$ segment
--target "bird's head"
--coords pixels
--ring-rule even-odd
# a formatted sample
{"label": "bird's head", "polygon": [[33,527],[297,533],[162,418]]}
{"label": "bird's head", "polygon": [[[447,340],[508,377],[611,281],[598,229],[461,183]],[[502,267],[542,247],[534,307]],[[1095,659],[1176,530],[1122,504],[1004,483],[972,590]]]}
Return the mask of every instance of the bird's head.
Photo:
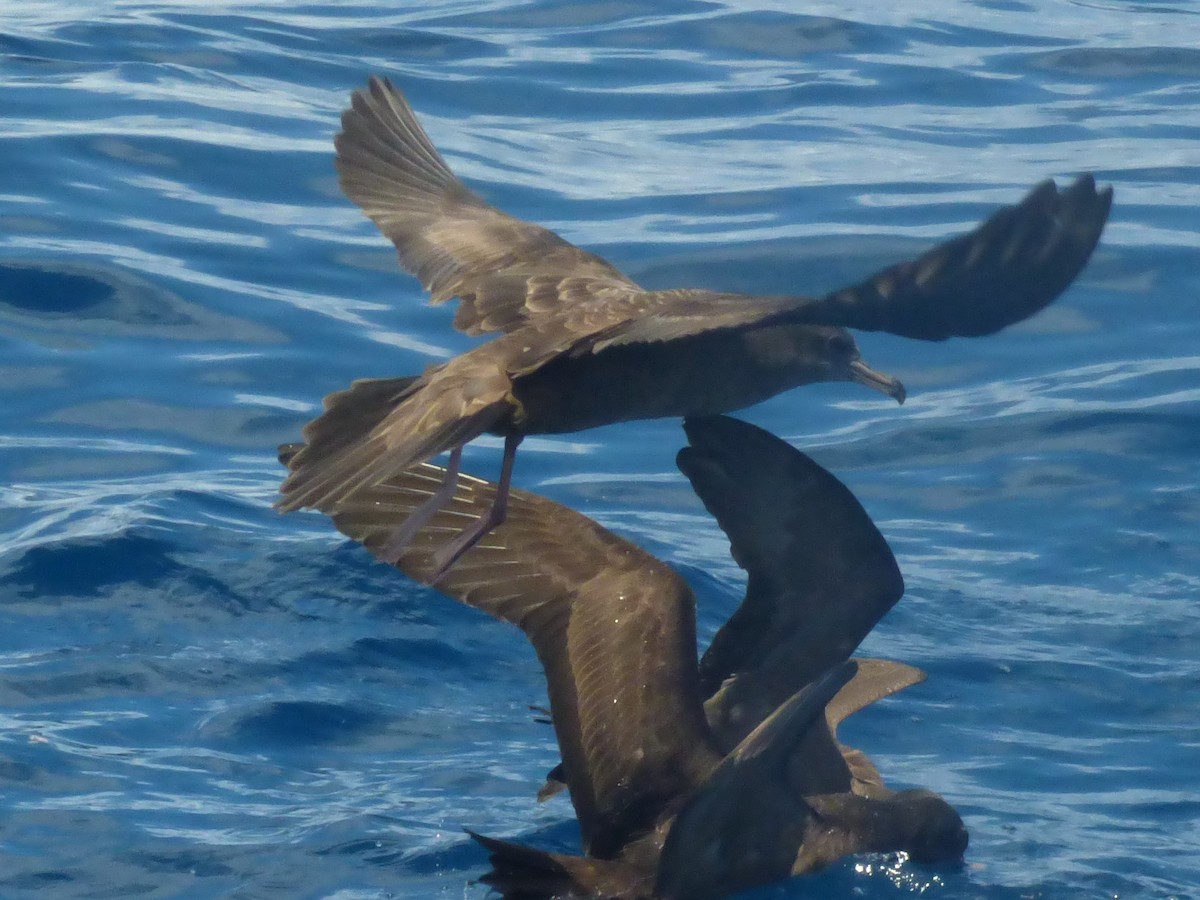
{"label": "bird's head", "polygon": [[800,357],[811,361],[820,374],[816,380],[839,381],[851,381],[879,391],[892,397],[902,404],[906,397],[906,389],[898,379],[873,369],[863,361],[858,345],[849,331],[841,327],[820,325],[800,325],[792,338],[799,344],[794,350]]}
{"label": "bird's head", "polygon": [[909,832],[903,848],[915,862],[932,863],[961,861],[968,844],[969,836],[960,816],[942,797],[932,791],[920,789],[897,792],[894,798],[903,808],[903,818],[909,825]]}

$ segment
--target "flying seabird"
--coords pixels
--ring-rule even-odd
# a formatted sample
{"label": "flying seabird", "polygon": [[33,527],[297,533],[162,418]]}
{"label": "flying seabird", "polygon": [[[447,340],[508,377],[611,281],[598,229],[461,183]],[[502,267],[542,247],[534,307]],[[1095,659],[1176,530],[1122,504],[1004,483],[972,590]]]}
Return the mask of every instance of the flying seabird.
{"label": "flying seabird", "polygon": [[386,78],[372,77],[366,90],[355,91],[335,141],[341,188],[395,244],[400,263],[430,291],[434,304],[460,298],[454,325],[470,335],[500,332],[498,337],[415,377],[359,381],[325,398],[325,412],[304,428],[305,443],[275,505],[284,512],[309,507],[331,514],[352,497],[415,463],[450,450],[446,482],[408,522],[395,525],[383,555],[392,560],[451,493],[463,445],[485,432],[505,436],[505,446],[494,506],[441,547],[431,579],[447,569],[463,551],[504,518],[516,447],[527,434],[571,432],[603,424],[642,418],[713,415],[746,407],[797,385],[830,380],[854,380],[904,401],[901,383],[866,366],[847,327],[930,340],[989,334],[1042,310],[1068,286],[1086,263],[1106,222],[1113,193],[1085,174],[1062,192],[1049,179],[1035,187],[1018,205],[1002,208],[972,231],[825,297],[759,297],[697,289],[645,290],[600,257],[572,245],[552,232],[502,213],[469,190],[446,165],[401,94]]}
{"label": "flying seabird", "polygon": [[[695,598],[684,580],[667,565],[579,513],[526,491],[512,489],[509,516],[435,583],[439,592],[519,626],[533,645],[546,673],[551,715],[586,856],[571,857],[477,836],[493,856],[489,882],[508,896],[549,896],[563,891],[626,898],[710,898],[820,868],[849,853],[902,849],[922,861],[960,859],[968,838],[960,818],[943,799],[925,790],[890,791],[866,755],[836,742],[836,725],[858,709],[924,678],[919,670],[890,661],[845,659],[904,590],[894,559],[866,513],[843,485],[800,452],[754,426],[726,418],[685,420],[690,442],[678,462],[730,538],[735,558],[749,573],[748,599],[716,636],[702,662],[696,663]],[[440,490],[446,470],[425,462],[359,491],[332,514],[337,528],[378,555],[387,549],[395,526]],[[493,503],[498,485],[456,473],[452,496],[432,513],[394,563],[416,579],[429,580],[440,545]],[[281,447],[281,460],[294,465],[300,445]],[[735,511],[725,505],[726,494],[744,498]],[[746,703],[748,693],[781,700]]]}

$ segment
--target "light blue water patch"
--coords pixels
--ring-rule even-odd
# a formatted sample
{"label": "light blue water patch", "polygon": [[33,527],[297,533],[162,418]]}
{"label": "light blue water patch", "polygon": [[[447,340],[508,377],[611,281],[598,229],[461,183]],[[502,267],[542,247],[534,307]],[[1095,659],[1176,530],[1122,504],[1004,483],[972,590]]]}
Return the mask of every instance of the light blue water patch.
{"label": "light blue water patch", "polygon": [[[745,415],[808,450],[860,496],[897,552],[909,592],[863,647],[925,668],[930,680],[847,723],[842,736],[871,753],[893,785],[933,787],[961,811],[973,837],[963,870],[934,870],[886,856],[849,860],[818,876],[755,893],[762,897],[1184,898],[1200,894],[1200,506],[1196,460],[1200,449],[1200,12],[1191,4],[956,0],[942,2],[491,2],[398,3],[9,4],[0,33],[0,470],[0,896],[480,898],[486,861],[461,828],[577,849],[569,805],[532,799],[557,750],[528,707],[545,702],[540,669],[519,633],[412,584],[339,539],[319,515],[276,516],[276,444],[294,439],[325,395],[359,377],[407,374],[472,345],[396,266],[390,246],[336,188],[331,140],[350,93],[376,71],[400,84],[455,169],[490,200],[609,258],[643,284],[805,294],[835,288],[964,229],[1046,177],[1092,171],[1117,191],[1112,220],[1087,271],[1053,308],[992,338],[929,344],[863,334],[863,356],[910,387],[902,409],[850,385],[815,385],[767,401]],[[678,422],[633,423],[525,443],[516,481],[584,510],[679,567],[698,590],[700,637],[707,639],[740,598],[742,579],[718,531],[672,466]],[[467,469],[494,478],[499,447],[486,441],[467,452]]]}

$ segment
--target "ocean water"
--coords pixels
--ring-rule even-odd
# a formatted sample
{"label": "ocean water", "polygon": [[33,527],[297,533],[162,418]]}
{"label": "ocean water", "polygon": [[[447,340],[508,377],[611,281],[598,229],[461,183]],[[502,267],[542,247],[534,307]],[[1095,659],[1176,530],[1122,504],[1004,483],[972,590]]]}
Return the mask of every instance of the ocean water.
{"label": "ocean water", "polygon": [[[890,856],[849,860],[818,876],[755,893],[759,897],[1182,898],[1200,895],[1200,24],[1193,1],[950,0],[917,3],[647,0],[343,3],[21,1],[0,14],[0,897],[484,898],[485,858],[461,828],[573,848],[576,838],[566,801],[537,805],[532,795],[557,752],[528,707],[545,701],[540,669],[520,634],[377,565],[315,514],[277,516],[275,444],[293,439],[325,395],[357,377],[406,374],[472,345],[396,266],[390,246],[336,188],[331,140],[350,92],[377,71],[401,85],[456,171],[492,201],[609,258],[642,283],[801,293],[830,289],[966,228],[1042,179],[1091,171],[1116,190],[1112,220],[1084,276],[1043,315],[991,338],[931,344],[863,334],[864,357],[909,385],[903,408],[851,385],[807,386],[744,413],[810,452],[860,495],[897,553],[909,590],[863,650],[925,667],[930,680],[846,723],[844,738],[870,752],[892,785],[933,787],[961,811],[973,837],[963,869],[927,869]],[[679,423],[663,420],[525,442],[516,481],[583,510],[678,566],[697,589],[701,638],[707,638],[741,598],[742,579],[720,534],[673,467]],[[466,469],[494,478],[497,442],[469,450]]]}

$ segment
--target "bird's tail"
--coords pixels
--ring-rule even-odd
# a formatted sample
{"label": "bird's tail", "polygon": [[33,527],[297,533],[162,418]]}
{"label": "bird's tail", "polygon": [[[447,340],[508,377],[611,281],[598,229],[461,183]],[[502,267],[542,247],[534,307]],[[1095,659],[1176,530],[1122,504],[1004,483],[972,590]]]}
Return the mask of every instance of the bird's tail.
{"label": "bird's tail", "polygon": [[[324,412],[303,428],[303,442],[282,445],[278,448],[280,461],[294,471],[306,471],[311,476],[323,467],[322,461],[336,459],[355,444],[364,440],[394,409],[419,388],[420,375],[392,378],[355,380],[347,389],[327,395],[323,400]],[[285,496],[276,504],[285,511],[293,509],[288,495],[296,490],[290,476],[282,489]]]}
{"label": "bird's tail", "polygon": [[306,455],[321,457],[334,455],[367,435],[401,403],[419,389],[420,376],[405,376],[393,378],[355,380],[347,389],[330,394],[324,398],[322,415],[307,424],[303,431]]}
{"label": "bird's tail", "polygon": [[614,878],[621,881],[619,870],[623,868],[617,861],[563,855],[488,837],[469,831],[469,835],[487,850],[492,869],[479,880],[492,888],[507,900],[544,900],[548,898],[586,898],[611,895]]}
{"label": "bird's tail", "polygon": [[512,409],[506,399],[510,383],[506,373],[497,365],[477,365],[467,354],[417,377],[358,381],[345,391],[326,397],[324,413],[304,427],[304,446],[288,461],[292,471],[281,487],[281,497],[276,505],[283,513],[310,506],[330,514],[338,504],[361,488],[373,485],[415,464],[471,440],[491,428]]}

